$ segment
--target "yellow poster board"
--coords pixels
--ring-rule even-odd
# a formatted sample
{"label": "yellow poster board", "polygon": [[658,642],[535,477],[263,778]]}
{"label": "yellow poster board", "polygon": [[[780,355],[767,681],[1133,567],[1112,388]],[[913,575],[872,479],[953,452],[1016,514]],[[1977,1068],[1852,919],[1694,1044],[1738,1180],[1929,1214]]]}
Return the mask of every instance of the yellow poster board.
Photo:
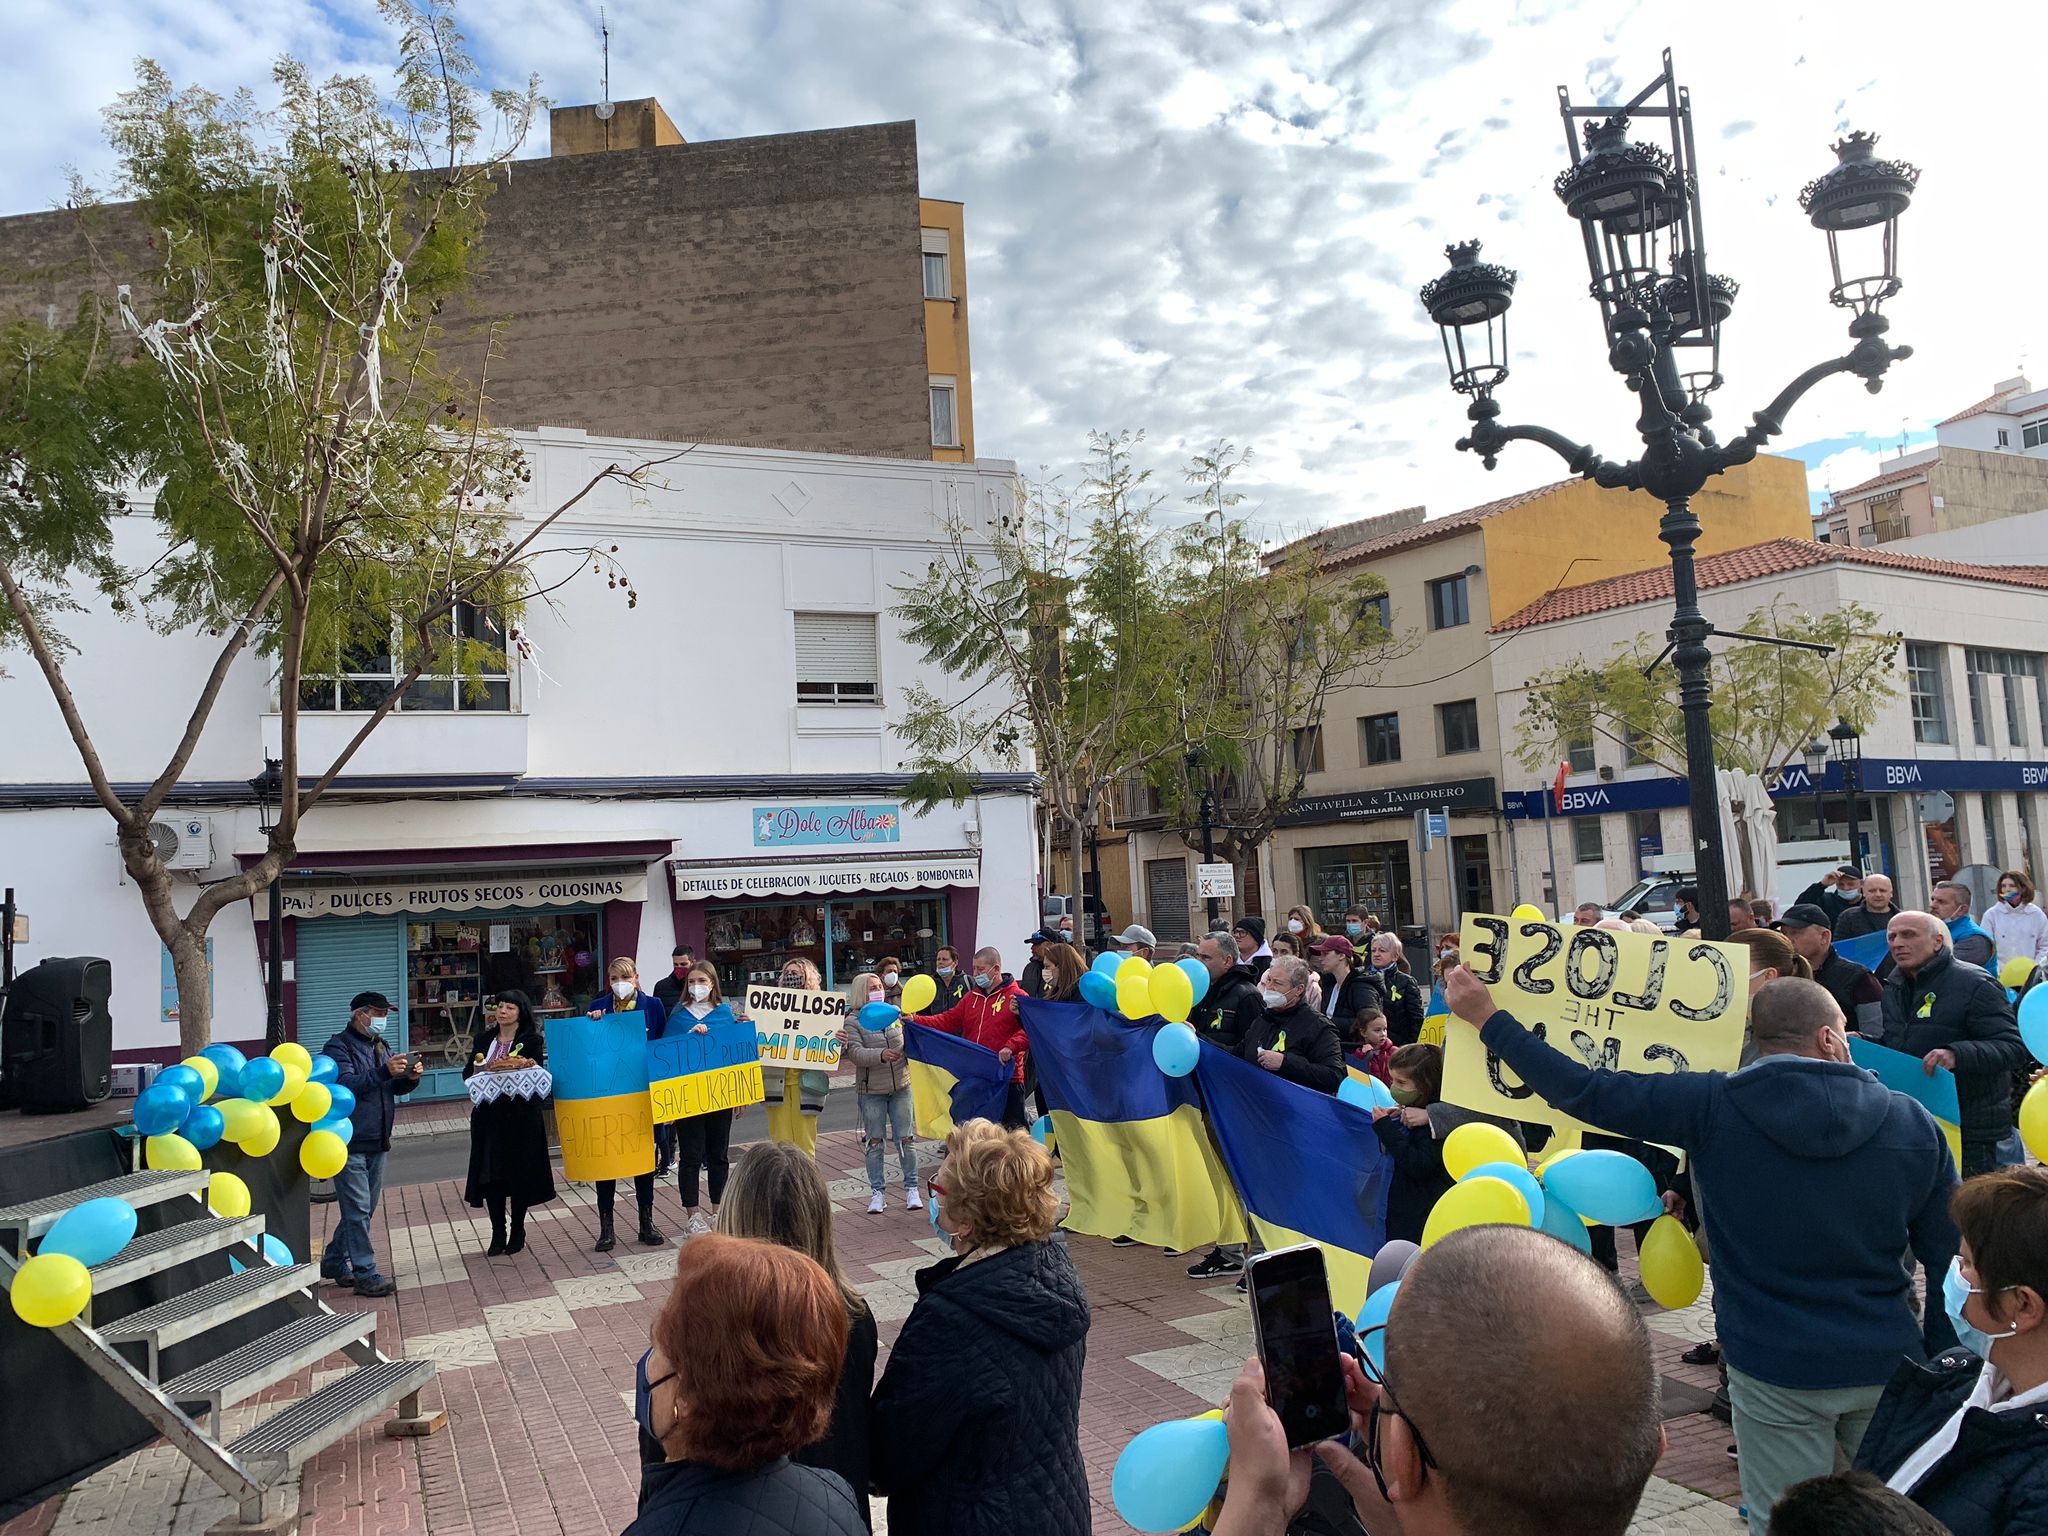
{"label": "yellow poster board", "polygon": [[837,1066],[841,1048],[839,1032],[845,1025],[848,1011],[847,1000],[838,993],[752,986],[747,990],[747,1013],[756,1030],[759,1064],[765,1068],[782,1067],[829,1071]]}
{"label": "yellow poster board", "polygon": [[[1495,1003],[1541,1039],[1592,1068],[1645,1073],[1735,1069],[1739,1064],[1747,1014],[1750,950],[1739,945],[1472,914],[1463,920],[1460,944],[1461,962],[1491,988]],[[1502,1117],[1566,1128],[1580,1123],[1545,1104],[1482,1044],[1477,1028],[1453,1016],[1446,1023],[1443,1098],[1450,1103]]]}

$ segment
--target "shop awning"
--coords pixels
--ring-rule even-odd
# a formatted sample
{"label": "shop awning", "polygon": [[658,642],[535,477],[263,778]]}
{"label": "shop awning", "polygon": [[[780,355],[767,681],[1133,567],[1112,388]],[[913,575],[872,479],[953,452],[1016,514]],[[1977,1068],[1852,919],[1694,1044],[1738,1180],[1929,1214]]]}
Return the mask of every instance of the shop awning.
{"label": "shop awning", "polygon": [[841,858],[769,859],[740,862],[670,862],[677,901],[766,899],[778,896],[846,894],[860,892],[979,886],[979,851],[963,849],[884,857],[858,855]]}
{"label": "shop awning", "polygon": [[365,916],[602,905],[611,902],[644,902],[649,888],[645,865],[618,865],[583,868],[519,869],[496,872],[424,872],[397,879],[360,879],[342,882],[283,882],[281,895],[285,917],[307,919],[335,916]]}

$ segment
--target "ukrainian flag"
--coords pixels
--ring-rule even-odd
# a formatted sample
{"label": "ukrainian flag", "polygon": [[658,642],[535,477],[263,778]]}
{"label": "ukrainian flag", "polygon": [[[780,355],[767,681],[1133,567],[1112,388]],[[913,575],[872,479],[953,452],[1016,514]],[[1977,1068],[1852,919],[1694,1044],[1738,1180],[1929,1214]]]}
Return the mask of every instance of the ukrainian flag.
{"label": "ukrainian flag", "polygon": [[1430,997],[1418,1036],[1418,1042],[1444,1047],[1447,1023],[1450,1015],[1441,985],[1433,984]]}
{"label": "ukrainian flag", "polygon": [[1152,1060],[1152,1041],[1159,1024],[1133,1024],[1085,1004],[1026,999],[1019,1008],[1059,1149],[1070,1198],[1068,1229],[1105,1237],[1128,1236],[1147,1245],[1185,1250],[1205,1244],[1235,1244],[1247,1240],[1243,1215],[1204,1119],[1192,1077],[1168,1078]]}
{"label": "ukrainian flag", "polygon": [[1888,957],[1887,934],[1882,930],[1852,938],[1835,940],[1833,946],[1835,952],[1875,973]]}
{"label": "ukrainian flag", "polygon": [[1013,1068],[987,1048],[930,1026],[908,1023],[904,1024],[904,1047],[913,1099],[916,1134],[943,1140],[957,1124],[980,1117],[1001,1124]]}
{"label": "ukrainian flag", "polygon": [[1385,1241],[1385,1203],[1393,1162],[1377,1139],[1368,1110],[1287,1081],[1206,1043],[1195,1075],[1225,1164],[1261,1241],[1271,1249],[1313,1240],[1324,1250],[1334,1304],[1350,1317],[1364,1302],[1371,1261]]}
{"label": "ukrainian flag", "polygon": [[1920,1058],[1852,1034],[1848,1038],[1852,1062],[1874,1074],[1886,1087],[1915,1100],[1928,1110],[1943,1133],[1959,1170],[1962,1158],[1958,1088],[1952,1070],[1938,1068],[1929,1076]]}

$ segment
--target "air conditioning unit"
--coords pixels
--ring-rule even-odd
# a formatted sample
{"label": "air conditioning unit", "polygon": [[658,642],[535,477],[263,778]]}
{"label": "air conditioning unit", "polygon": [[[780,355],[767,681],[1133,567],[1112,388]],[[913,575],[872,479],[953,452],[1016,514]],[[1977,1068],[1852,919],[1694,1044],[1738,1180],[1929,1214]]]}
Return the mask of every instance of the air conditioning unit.
{"label": "air conditioning unit", "polygon": [[150,826],[150,837],[158,856],[168,870],[204,870],[214,862],[210,821],[202,816],[154,819]]}

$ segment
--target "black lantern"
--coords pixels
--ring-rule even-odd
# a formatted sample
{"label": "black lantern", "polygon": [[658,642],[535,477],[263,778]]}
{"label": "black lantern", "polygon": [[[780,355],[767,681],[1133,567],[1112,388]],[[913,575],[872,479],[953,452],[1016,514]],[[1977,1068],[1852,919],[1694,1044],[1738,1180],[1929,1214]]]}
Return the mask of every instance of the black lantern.
{"label": "black lantern", "polygon": [[1434,322],[1440,326],[1451,386],[1459,392],[1485,396],[1508,376],[1506,316],[1518,274],[1512,270],[1478,261],[1481,244],[1477,239],[1445,247],[1450,269],[1420,289],[1420,300]]}
{"label": "black lantern", "polygon": [[1669,153],[1657,145],[1628,140],[1629,116],[1618,114],[1585,127],[1586,153],[1555,178],[1554,187],[1569,215],[1581,223],[1585,231],[1592,294],[1606,305],[1622,305],[1637,290],[1654,283],[1662,270],[1661,233],[1684,217],[1686,189]]}
{"label": "black lantern", "polygon": [[1868,315],[1902,287],[1897,272],[1897,219],[1908,208],[1920,172],[1908,163],[1876,158],[1876,135],[1857,132],[1834,144],[1838,166],[1806,185],[1799,201],[1814,227],[1827,233],[1834,280],[1830,302]]}
{"label": "black lantern", "polygon": [[1817,832],[1816,837],[1826,837],[1826,820],[1823,793],[1823,786],[1829,754],[1829,744],[1817,739],[1806,744],[1801,753],[1813,797]]}
{"label": "black lantern", "polygon": [[1861,866],[1860,819],[1858,797],[1861,753],[1859,732],[1844,720],[1840,719],[1826,732],[1833,743],[1833,758],[1840,765],[1848,824],[1849,862]]}
{"label": "black lantern", "polygon": [[1675,335],[1700,328],[1715,331],[1730,316],[1739,288],[1737,281],[1718,274],[1708,274],[1703,284],[1707,297],[1704,326],[1690,276],[1682,273],[1659,284],[1657,291],[1658,300],[1670,321]]}

